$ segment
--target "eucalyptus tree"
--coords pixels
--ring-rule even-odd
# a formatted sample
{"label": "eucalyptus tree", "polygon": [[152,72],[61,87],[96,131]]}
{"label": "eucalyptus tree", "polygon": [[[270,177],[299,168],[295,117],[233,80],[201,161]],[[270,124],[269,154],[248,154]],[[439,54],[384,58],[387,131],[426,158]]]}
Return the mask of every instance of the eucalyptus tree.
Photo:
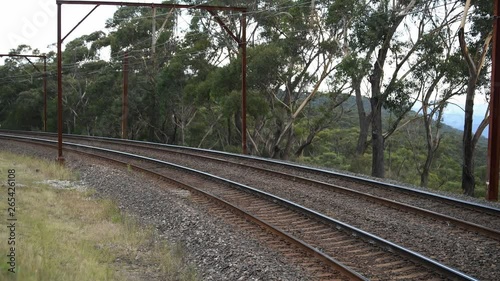
{"label": "eucalyptus tree", "polygon": [[[429,174],[431,173],[432,165],[443,138],[442,132],[444,111],[451,99],[463,93],[464,87],[464,68],[460,68],[460,54],[456,52],[455,44],[455,32],[448,26],[439,32],[424,39],[426,42],[422,44],[417,53],[426,59],[413,71],[412,75],[419,85],[419,93],[421,107],[419,113],[421,113],[425,138],[424,145],[425,143],[425,157],[421,160],[415,157],[417,163],[416,167],[420,175],[420,185],[427,188],[429,184]],[[413,148],[419,144],[410,143]],[[453,6],[444,8],[455,8]]]}
{"label": "eucalyptus tree", "polygon": [[[485,116],[475,133],[472,132],[474,101],[477,86],[486,84],[485,71],[481,71],[486,67],[486,58],[489,53],[489,48],[492,36],[492,29],[491,18],[493,2],[484,0],[476,1],[473,3],[469,0],[465,1],[464,10],[458,33],[460,48],[464,59],[468,69],[468,77],[466,93],[465,113],[463,143],[462,187],[464,194],[474,196],[475,183],[474,170],[475,164],[474,162],[475,148],[482,133],[488,122],[488,116]],[[465,26],[469,18],[472,22],[469,33],[466,35]]]}
{"label": "eucalyptus tree", "polygon": [[145,7],[120,7],[106,23],[109,32],[103,44],[111,47],[112,58],[117,62],[121,62],[126,51],[130,53],[129,65],[130,79],[135,82],[130,89],[132,98],[131,100],[140,102],[131,104],[131,115],[135,117],[131,125],[137,133],[133,133],[140,137],[146,136],[150,140],[164,140],[161,136],[165,134],[161,129],[162,120],[169,117],[160,114],[161,110],[162,95],[158,88],[158,76],[162,68],[166,66],[176,49],[176,43],[174,31],[177,11],[169,9],[165,9]]}
{"label": "eucalyptus tree", "polygon": [[[416,52],[428,38],[456,20],[454,14],[450,12],[437,16],[432,12],[442,5],[444,1],[393,1],[384,0],[380,1],[362,1],[345,5],[341,13],[332,8],[330,15],[332,23],[343,22],[351,22],[349,28],[354,36],[349,45],[349,50],[342,69],[343,76],[351,80],[351,84],[357,98],[360,129],[357,148],[357,154],[362,155],[370,143],[372,148],[372,175],[378,177],[384,177],[385,173],[384,157],[385,141],[400,127],[400,123],[417,101],[413,93],[418,93],[419,86],[412,77],[413,72],[425,59]],[[382,112],[385,107],[394,116],[385,126]],[[363,92],[369,96],[370,104],[368,113],[361,97]],[[368,131],[371,127],[371,141]]]}
{"label": "eucalyptus tree", "polygon": [[[317,135],[326,130],[336,129],[339,127],[338,122],[344,116],[344,110],[343,106],[345,102],[350,96],[342,93],[342,90],[323,93],[318,93],[319,97],[309,104],[304,110],[304,114],[305,118],[300,119],[296,127],[294,134],[296,135],[297,141],[296,147],[294,154],[297,157],[302,156],[305,150],[310,146],[317,137]],[[338,151],[347,152],[343,155],[347,155],[351,154],[348,149],[348,147],[337,148]],[[333,142],[333,137],[331,141]]]}
{"label": "eucalyptus tree", "polygon": [[[352,160],[353,162],[358,161],[359,157],[364,154],[368,146],[369,129],[371,124],[371,113],[367,112],[363,97],[362,84],[365,77],[370,69],[370,58],[373,51],[366,52],[365,56],[357,52],[363,50],[352,36],[345,36],[342,49],[344,53],[344,57],[338,66],[335,76],[335,82],[343,84],[347,82],[355,96],[358,117],[359,129],[355,154]],[[329,6],[326,23],[335,26],[341,26],[345,34],[354,34],[355,28],[365,15],[365,10],[367,5],[366,1],[337,0]],[[353,38],[349,40],[349,37]]]}
{"label": "eucalyptus tree", "polygon": [[203,17],[201,13],[197,12],[192,14],[189,28],[181,42],[179,42],[176,51],[161,71],[159,78],[159,89],[162,94],[162,102],[164,113],[166,117],[162,125],[162,130],[166,135],[167,142],[185,145],[201,146],[204,133],[198,132],[191,134],[190,126],[196,124],[203,123],[202,127],[208,124],[214,125],[211,117],[220,113],[213,111],[209,94],[210,74],[217,69],[219,53],[210,38],[209,27],[202,23]]}
{"label": "eucalyptus tree", "polygon": [[[319,94],[327,79],[334,71],[342,54],[341,48],[345,34],[341,27],[327,26],[323,20],[332,1],[299,1],[262,1],[261,9],[255,16],[257,41],[261,42],[258,49],[266,59],[258,58],[261,53],[255,53],[254,57],[249,58],[251,64],[259,70],[256,74],[260,78],[254,80],[253,86],[267,96],[271,117],[268,121],[266,126],[262,126],[256,134],[260,136],[260,149],[271,157],[287,159],[292,153],[296,144],[295,139],[294,127],[300,119],[305,117],[305,109]],[[318,133],[317,129],[311,128],[311,133]]]}
{"label": "eucalyptus tree", "polygon": [[[113,88],[116,78],[116,71],[106,62],[100,58],[101,44],[105,37],[104,31],[97,31],[87,35],[81,36],[67,43],[62,55],[63,69],[63,78],[64,96],[63,94],[64,123],[67,133],[79,133],[92,134],[97,125],[100,121],[102,113],[110,111],[105,109],[113,95]],[[101,128],[100,131],[108,131],[107,129]]]}
{"label": "eucalyptus tree", "polygon": [[[0,66],[0,128],[10,128],[32,130],[30,129],[40,130],[43,126],[43,116],[42,118],[43,106],[42,73],[38,72],[42,69],[42,61],[34,58],[29,58],[29,62],[26,58],[14,56],[15,57],[6,57],[4,65]],[[23,55],[40,55],[39,50],[33,49],[27,45],[19,45],[16,49],[12,49],[9,53]]]}
{"label": "eucalyptus tree", "polygon": [[[248,114],[250,118],[248,132],[251,153],[278,158],[289,158],[297,145],[294,127],[308,112],[304,110],[317,95],[328,77],[335,69],[338,57],[341,56],[340,46],[344,35],[341,28],[326,26],[323,18],[329,5],[334,1],[328,0],[316,1],[294,0],[257,0],[253,1],[211,1],[212,5],[244,6],[248,8],[247,18],[248,30],[247,37],[248,49]],[[214,79],[211,92],[214,101],[224,104],[224,112],[233,115],[232,122],[227,114],[224,118],[241,133],[241,114],[237,99],[241,72],[238,67],[239,61],[237,45],[234,41],[228,40],[226,35],[222,36],[211,33],[213,43],[230,63],[218,70],[219,74],[211,75]],[[219,13],[219,17],[223,19],[227,26],[238,38],[241,34],[238,15]],[[190,1],[190,3],[202,3],[202,1]],[[229,126],[227,133],[233,135]],[[204,20],[205,25],[209,21]]]}

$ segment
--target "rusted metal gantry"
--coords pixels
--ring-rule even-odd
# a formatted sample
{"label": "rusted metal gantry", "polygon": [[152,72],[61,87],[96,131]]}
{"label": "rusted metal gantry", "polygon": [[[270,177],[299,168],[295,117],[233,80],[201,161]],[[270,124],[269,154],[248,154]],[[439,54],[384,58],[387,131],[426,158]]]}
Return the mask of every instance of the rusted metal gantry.
{"label": "rusted metal gantry", "polygon": [[[205,10],[212,14],[221,26],[238,44],[240,48],[242,59],[242,132],[242,150],[243,154],[247,154],[246,121],[246,67],[247,69],[246,52],[247,43],[246,36],[246,16],[247,8],[241,7],[214,6],[206,5],[195,5],[173,4],[126,2],[96,1],[75,1],[57,0],[57,37],[58,35],[57,43],[58,91],[58,161],[63,162],[64,160],[62,149],[62,86],[62,43],[95,9],[101,5],[126,6],[160,8],[175,9],[192,9]],[[66,36],[62,37],[61,24],[62,4],[79,5],[95,5],[95,7],[80,21]],[[217,11],[232,11],[241,13],[241,24],[242,34],[241,38],[236,36],[217,15]]]}
{"label": "rusted metal gantry", "polygon": [[498,201],[498,195],[500,159],[500,79],[500,47],[499,43],[500,37],[499,17],[500,13],[500,0],[495,0],[494,5],[493,41],[492,64],[491,92],[490,97],[490,118],[489,127],[488,150],[488,171],[489,177],[487,187],[487,199],[491,201]]}
{"label": "rusted metal gantry", "polygon": [[[46,64],[47,57],[44,55],[33,55],[11,54],[0,54],[0,57],[22,57],[26,59],[38,72],[43,73],[43,80],[44,102],[44,108],[43,113],[44,111],[43,124],[43,131],[47,131],[47,66],[46,68],[47,62]],[[37,58],[43,58],[44,60],[44,67],[43,72],[29,59],[30,57]]]}

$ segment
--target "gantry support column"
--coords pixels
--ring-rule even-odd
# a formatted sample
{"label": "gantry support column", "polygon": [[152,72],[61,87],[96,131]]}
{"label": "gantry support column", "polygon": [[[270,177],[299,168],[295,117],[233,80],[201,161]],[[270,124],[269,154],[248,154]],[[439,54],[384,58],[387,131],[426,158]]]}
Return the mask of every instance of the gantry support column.
{"label": "gantry support column", "polygon": [[498,201],[498,194],[500,159],[500,52],[500,47],[499,43],[500,37],[499,14],[500,16],[500,0],[494,0],[494,12],[493,35],[492,69],[491,83],[490,106],[489,139],[488,137],[488,178],[489,176],[487,187],[487,200],[494,201]]}

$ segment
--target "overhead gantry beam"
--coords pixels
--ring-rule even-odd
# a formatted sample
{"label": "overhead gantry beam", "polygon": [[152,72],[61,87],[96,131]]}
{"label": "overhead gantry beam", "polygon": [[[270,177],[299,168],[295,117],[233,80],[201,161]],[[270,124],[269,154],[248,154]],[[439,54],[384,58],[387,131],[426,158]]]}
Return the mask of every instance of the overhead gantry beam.
{"label": "overhead gantry beam", "polygon": [[195,4],[191,5],[181,4],[152,3],[128,2],[106,1],[72,1],[58,0],[56,4],[66,4],[89,5],[99,5],[122,6],[147,7],[165,8],[176,9],[196,9],[201,10],[224,11],[230,11],[247,12],[247,8],[241,7],[216,6],[206,5],[201,5]]}

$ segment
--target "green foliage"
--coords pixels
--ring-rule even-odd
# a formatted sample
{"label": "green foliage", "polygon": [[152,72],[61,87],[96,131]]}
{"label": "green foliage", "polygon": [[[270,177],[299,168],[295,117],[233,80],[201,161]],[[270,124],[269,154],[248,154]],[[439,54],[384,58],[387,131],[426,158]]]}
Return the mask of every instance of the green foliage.
{"label": "green foliage", "polygon": [[278,43],[270,43],[256,46],[248,50],[248,82],[251,87],[256,89],[265,90],[277,85],[280,73],[284,70],[287,58],[284,54],[284,50],[282,45]]}
{"label": "green foliage", "polygon": [[335,1],[329,6],[328,11],[328,15],[326,21],[327,24],[332,25],[336,25],[345,24],[345,21],[354,17],[359,16],[360,12],[361,12],[362,4],[357,1],[343,0],[338,0],[340,1]]}
{"label": "green foliage", "polygon": [[389,27],[392,23],[392,19],[393,13],[389,10],[387,1],[381,1],[382,3],[373,7],[369,5],[363,7],[366,9],[360,9],[359,12],[360,13],[359,20],[355,22],[355,27],[356,37],[355,46],[362,50],[368,50],[373,48],[385,40],[385,35]]}
{"label": "green foliage", "polygon": [[98,50],[110,44],[106,41],[108,41],[105,37],[105,33],[101,31],[97,31],[89,35],[85,35],[75,39],[66,44],[66,47],[63,53],[63,64],[73,64],[90,60],[98,59]]}
{"label": "green foliage", "polygon": [[355,54],[351,54],[344,57],[340,64],[338,66],[337,77],[341,78],[345,77],[346,78],[361,77],[368,72],[372,65],[366,59],[358,58]]}
{"label": "green foliage", "polygon": [[[480,44],[492,29],[492,21],[493,1],[483,0],[476,0],[471,2],[471,7],[473,10],[470,20],[471,22],[471,36],[480,40],[476,40],[476,44]],[[481,45],[477,45],[472,48],[477,48]]]}
{"label": "green foliage", "polygon": [[384,108],[397,115],[395,116],[400,116],[406,113],[412,106],[412,97],[411,93],[418,90],[416,83],[412,81],[403,80],[399,80],[395,82],[390,84],[389,84],[385,91],[387,94],[386,100],[384,104]]}
{"label": "green foliage", "polygon": [[43,98],[43,94],[40,90],[32,89],[27,91],[19,93],[17,100],[15,102],[15,108],[9,114],[6,119],[5,124],[5,128],[15,129],[30,130],[39,130],[43,128],[42,119]]}

